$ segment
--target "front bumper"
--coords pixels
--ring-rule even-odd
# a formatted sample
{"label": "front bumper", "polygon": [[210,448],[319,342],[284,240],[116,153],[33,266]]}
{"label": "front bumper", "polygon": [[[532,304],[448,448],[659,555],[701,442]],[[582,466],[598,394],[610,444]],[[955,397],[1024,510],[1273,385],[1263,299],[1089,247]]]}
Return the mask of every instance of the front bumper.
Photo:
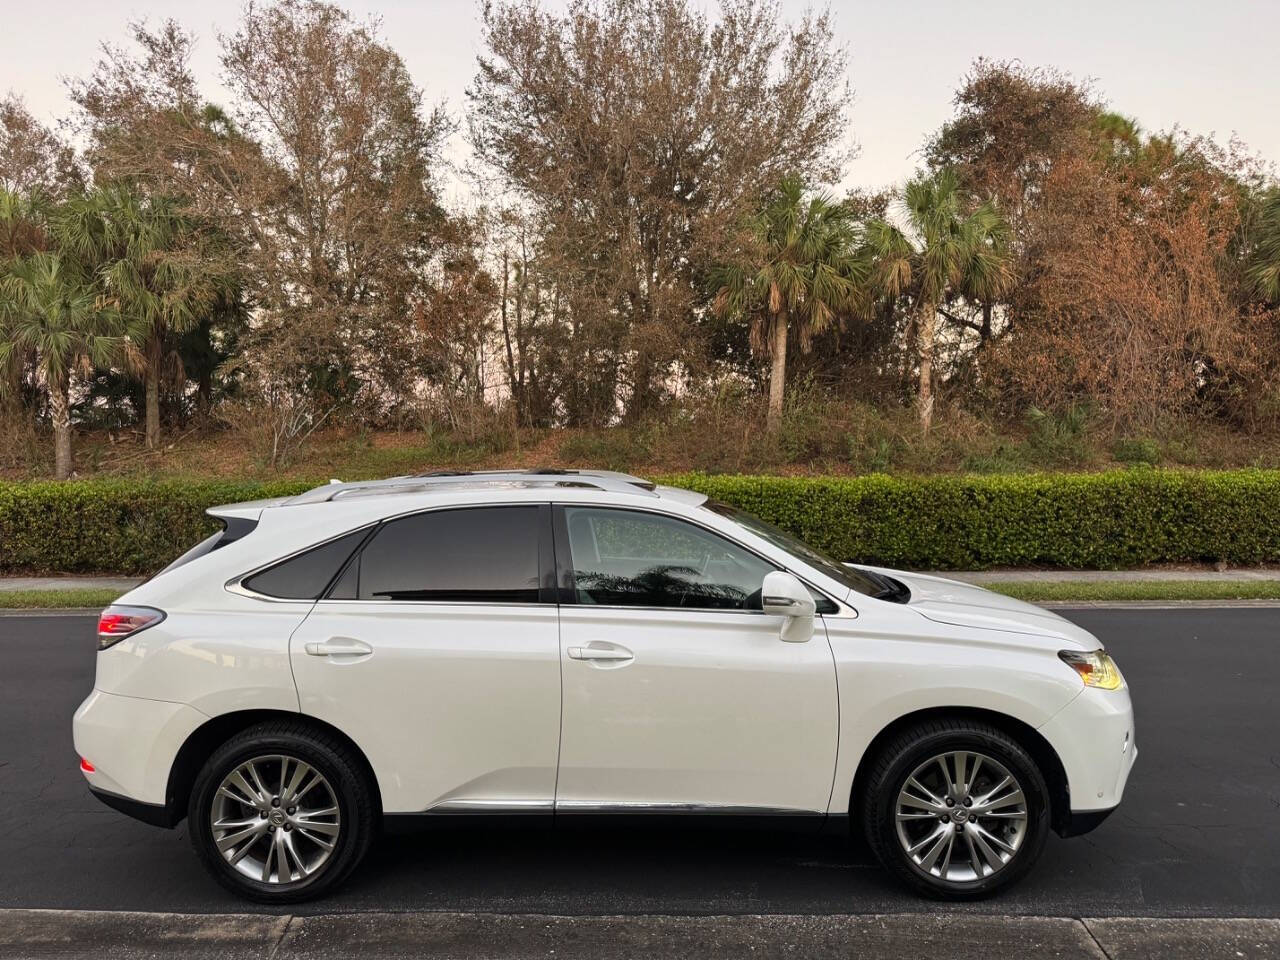
{"label": "front bumper", "polygon": [[167,793],[170,772],[178,752],[189,736],[209,718],[186,704],[115,695],[95,689],[76,711],[73,723],[73,738],[77,753],[94,767],[93,771],[82,770],[92,792],[109,805],[149,822],[157,822],[155,808],[164,810],[171,806]]}
{"label": "front bumper", "polygon": [[1112,691],[1087,688],[1038,730],[1054,749],[1064,768],[1069,796],[1069,815],[1063,818],[1060,832],[1065,836],[1074,835],[1093,829],[1121,802],[1127,781],[1137,756],[1133,710],[1127,687]]}

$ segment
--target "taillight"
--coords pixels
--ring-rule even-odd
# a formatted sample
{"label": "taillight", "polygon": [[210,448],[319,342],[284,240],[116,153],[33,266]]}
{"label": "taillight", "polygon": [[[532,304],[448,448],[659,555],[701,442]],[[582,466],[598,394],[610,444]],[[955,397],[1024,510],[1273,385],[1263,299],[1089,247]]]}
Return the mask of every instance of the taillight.
{"label": "taillight", "polygon": [[164,612],[154,608],[122,605],[112,605],[101,613],[98,624],[98,634],[99,650],[104,650],[124,639],[160,622],[166,618]]}

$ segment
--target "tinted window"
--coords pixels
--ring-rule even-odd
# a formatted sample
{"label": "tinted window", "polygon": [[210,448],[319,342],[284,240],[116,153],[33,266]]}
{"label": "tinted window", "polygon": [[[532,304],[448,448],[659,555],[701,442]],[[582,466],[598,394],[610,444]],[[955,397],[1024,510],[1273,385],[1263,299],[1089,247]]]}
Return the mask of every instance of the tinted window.
{"label": "tinted window", "polygon": [[576,602],[586,604],[713,609],[760,609],[760,590],[764,576],[777,568],[737,545],[691,524],[662,515],[623,510],[565,507]]}
{"label": "tinted window", "polygon": [[318,599],[367,534],[366,529],[356,531],[315,547],[269,568],[245,580],[244,587],[267,596],[289,599]]}
{"label": "tinted window", "polygon": [[361,553],[354,594],[361,599],[454,602],[538,602],[539,509],[535,505],[434,511],[386,522]]}

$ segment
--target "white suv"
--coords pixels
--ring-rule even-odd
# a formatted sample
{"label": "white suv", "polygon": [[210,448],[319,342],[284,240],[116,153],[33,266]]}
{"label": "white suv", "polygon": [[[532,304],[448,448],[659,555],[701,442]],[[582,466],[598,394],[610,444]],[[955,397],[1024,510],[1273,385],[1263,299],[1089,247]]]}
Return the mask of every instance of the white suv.
{"label": "white suv", "polygon": [[299,496],[213,508],[226,527],[101,614],[95,688],[74,716],[75,743],[89,787],[103,802],[150,823],[171,828],[186,815],[194,848],[219,882],[266,903],[296,901],[330,891],[358,865],[383,817],[483,813],[739,814],[813,818],[816,826],[861,828],[884,866],[920,892],[954,899],[987,895],[1028,871],[1052,829],[1065,836],[1092,829],[1118,804],[1136,754],[1131,702],[1121,674],[1093,636],[1054,614],[959,582],[842,564],[750,515],[692,492],[607,472],[533,471],[438,475],[323,486]]}

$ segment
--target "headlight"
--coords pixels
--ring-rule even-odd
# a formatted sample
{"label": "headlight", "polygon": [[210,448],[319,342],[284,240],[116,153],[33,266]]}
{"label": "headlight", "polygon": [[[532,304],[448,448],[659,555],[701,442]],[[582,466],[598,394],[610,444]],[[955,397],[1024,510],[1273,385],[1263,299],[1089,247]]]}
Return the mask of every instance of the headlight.
{"label": "headlight", "polygon": [[1124,680],[1116,664],[1103,649],[1088,652],[1068,651],[1060,651],[1058,655],[1064,662],[1078,673],[1085,685],[1108,690],[1118,689],[1124,685]]}

